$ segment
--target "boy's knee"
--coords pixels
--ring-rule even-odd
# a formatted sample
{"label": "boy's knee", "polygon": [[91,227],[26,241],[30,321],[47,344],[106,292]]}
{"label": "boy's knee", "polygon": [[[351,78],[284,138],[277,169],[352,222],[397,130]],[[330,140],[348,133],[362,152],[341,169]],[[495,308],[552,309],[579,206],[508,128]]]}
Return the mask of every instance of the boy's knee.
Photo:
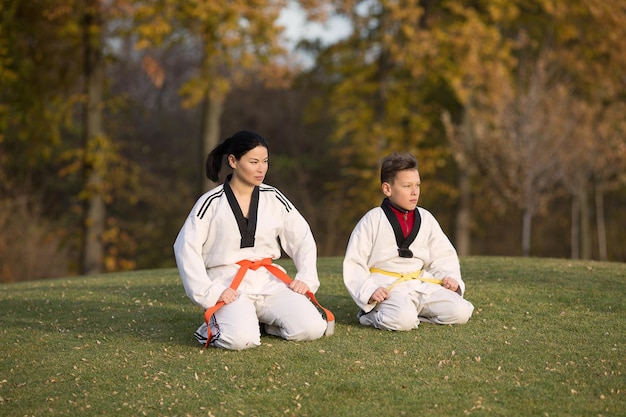
{"label": "boy's knee", "polygon": [[409,331],[417,328],[419,324],[419,319],[416,312],[412,311],[403,311],[402,310],[395,312],[398,314],[389,314],[389,312],[379,311],[375,313],[374,326],[380,329],[394,331]]}
{"label": "boy's knee", "polygon": [[418,327],[419,323],[419,319],[416,312],[412,311],[407,311],[399,314],[394,323],[395,328],[392,330],[402,331],[406,331],[414,329]]}
{"label": "boy's knee", "polygon": [[471,317],[473,313],[474,307],[470,302],[468,302],[458,305],[453,314],[450,318],[453,322],[453,324],[464,324],[468,322]]}

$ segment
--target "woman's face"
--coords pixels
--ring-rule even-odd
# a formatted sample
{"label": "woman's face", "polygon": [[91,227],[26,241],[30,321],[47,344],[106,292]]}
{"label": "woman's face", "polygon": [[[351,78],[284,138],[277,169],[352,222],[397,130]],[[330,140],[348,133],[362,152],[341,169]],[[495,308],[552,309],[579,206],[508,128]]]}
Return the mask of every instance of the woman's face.
{"label": "woman's face", "polygon": [[263,146],[259,145],[252,149],[245,154],[238,160],[232,154],[228,156],[229,165],[234,169],[233,177],[244,184],[252,186],[259,186],[263,181],[268,169],[268,149]]}

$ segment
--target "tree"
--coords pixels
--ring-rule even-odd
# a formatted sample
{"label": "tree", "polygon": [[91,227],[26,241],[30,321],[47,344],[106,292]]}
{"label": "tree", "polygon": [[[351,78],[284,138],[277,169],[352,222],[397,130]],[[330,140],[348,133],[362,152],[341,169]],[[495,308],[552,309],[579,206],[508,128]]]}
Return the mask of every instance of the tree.
{"label": "tree", "polygon": [[[111,266],[111,256],[116,256],[109,237],[113,220],[106,217],[106,205],[111,203],[114,190],[120,187],[120,177],[132,182],[132,168],[120,175],[122,165],[117,148],[103,130],[103,111],[106,107],[104,69],[106,24],[125,3],[94,0],[87,3],[47,0],[39,2],[4,2],[1,16],[7,19],[7,31],[2,33],[0,44],[8,45],[1,73],[10,81],[0,93],[5,112],[0,111],[0,126],[4,124],[2,145],[12,155],[6,168],[15,180],[1,192],[20,205],[7,204],[8,207],[25,205],[24,211],[41,217],[42,228],[50,236],[42,236],[41,246],[57,246],[59,261],[86,273],[100,272]],[[29,245],[12,244],[10,248],[30,248],[31,254],[26,258],[30,263],[36,254],[34,241]],[[31,233],[21,237],[33,239],[40,234]],[[69,253],[78,253],[77,259],[71,259]],[[47,265],[41,258],[35,265]]]}
{"label": "tree", "polygon": [[86,274],[100,273],[104,271],[104,258],[105,254],[103,238],[106,219],[106,208],[104,199],[103,176],[106,166],[104,166],[103,153],[107,140],[103,125],[104,77],[103,44],[103,12],[101,8],[100,0],[92,0],[86,2],[83,15],[84,53],[84,83],[86,102],[84,127],[83,164],[83,173],[85,184],[83,188],[83,197],[85,205],[84,214],[84,242],[82,246],[81,273]]}
{"label": "tree", "polygon": [[[74,64],[79,58],[73,49],[71,25],[63,18],[69,6],[54,0],[30,2],[3,0],[0,6],[0,212],[0,218],[10,219],[4,225],[1,240],[6,240],[6,245],[0,244],[0,256],[4,261],[0,279],[17,280],[43,278],[53,274],[62,274],[69,269],[68,253],[59,247],[67,233],[62,215],[65,200],[64,193],[72,186],[55,182],[58,167],[56,158],[65,145],[62,140],[64,134],[72,129],[72,113],[79,99],[73,92],[73,78],[80,70]],[[17,219],[28,220],[28,228]]]}
{"label": "tree", "polygon": [[81,246],[81,274],[91,274],[118,269],[120,266],[118,249],[111,243],[111,235],[118,237],[116,221],[107,215],[107,205],[112,205],[116,191],[133,182],[135,173],[133,165],[120,156],[118,147],[104,129],[104,120],[108,103],[105,93],[106,45],[105,38],[113,39],[115,35],[107,31],[131,6],[124,0],[110,1],[90,0],[81,3],[82,18],[83,76],[84,98],[85,102],[83,140],[81,154],[82,187],[79,198],[83,203],[83,242]]}
{"label": "tree", "polygon": [[[504,35],[501,46],[494,48],[503,53],[491,55],[497,59],[482,56],[478,67],[473,66],[470,58],[462,66],[450,65],[452,83],[461,103],[474,103],[477,96],[489,99],[479,104],[492,111],[476,113],[473,124],[467,121],[467,104],[459,127],[449,126],[450,138],[457,138],[472,125],[472,132],[487,132],[488,136],[479,137],[484,156],[479,158],[496,187],[504,196],[503,187],[512,190],[506,198],[513,204],[521,198],[523,210],[522,252],[526,254],[530,252],[532,218],[553,195],[561,183],[568,185],[574,196],[572,216],[572,255],[578,257],[578,248],[582,247],[583,257],[590,257],[591,231],[590,224],[591,214],[587,194],[591,187],[589,183],[599,165],[603,166],[608,154],[600,150],[604,141],[598,141],[594,126],[604,118],[590,116],[589,111],[601,116],[602,109],[612,105],[623,91],[616,70],[623,65],[624,45],[615,34],[623,31],[624,7],[604,2],[538,2],[486,3],[479,17],[488,24],[484,26],[465,24],[471,31],[452,31],[452,38],[465,47],[453,49],[459,57],[467,57],[472,50],[472,42],[464,39],[478,39],[483,51],[495,50],[483,34],[493,33],[492,40]],[[503,167],[516,158],[519,171],[505,176]],[[480,68],[489,68],[486,89],[474,80],[479,80]],[[517,87],[506,85],[507,71],[517,74]],[[463,152],[468,148],[458,139],[453,149]],[[465,79],[454,73],[457,68],[468,73]],[[515,187],[515,179],[526,183],[526,187]],[[598,28],[591,39],[586,35],[593,27]],[[507,145],[518,151],[513,153],[502,151]],[[464,12],[465,21],[472,22],[470,13]],[[545,159],[546,154],[554,158],[552,166]],[[598,219],[599,242],[603,235]],[[460,25],[440,26],[449,30]],[[601,196],[596,197],[597,205],[601,207]],[[453,10],[467,10],[457,4]],[[517,56],[517,64],[511,61],[510,56]],[[618,129],[612,137],[622,137]],[[497,88],[496,80],[505,81],[498,84],[503,88]],[[601,80],[602,88],[598,88],[597,80]],[[485,95],[485,91],[492,91],[492,96]],[[576,167],[572,173],[567,167]],[[611,167],[623,166],[618,162]],[[584,64],[580,56],[587,57]]]}
{"label": "tree", "polygon": [[592,190],[595,191],[596,224],[599,258],[607,259],[607,252],[605,235],[603,197],[604,192],[619,185],[620,172],[624,170],[624,126],[619,115],[624,109],[624,99],[626,91],[623,80],[623,68],[626,63],[626,8],[621,1],[593,1],[547,2],[542,6],[553,23],[554,53],[561,63],[561,69],[570,79],[570,91],[577,103],[578,114],[576,126],[570,147],[579,150],[569,166],[576,168],[568,172],[565,185],[572,195],[572,256],[588,259],[592,257]]}
{"label": "tree", "polygon": [[[435,25],[433,29],[440,44],[439,48],[441,52],[433,70],[441,73],[453,92],[456,99],[456,106],[443,110],[442,120],[450,146],[450,151],[456,163],[458,172],[458,206],[456,220],[456,247],[460,255],[470,255],[471,241],[472,203],[473,185],[479,172],[480,163],[478,149],[481,144],[488,140],[491,129],[503,103],[512,94],[511,83],[511,74],[514,63],[512,55],[512,42],[504,37],[498,28],[516,17],[517,9],[509,3],[493,3],[485,10],[481,10],[480,6],[466,6],[464,2],[449,2],[447,6],[451,13],[445,24]],[[453,119],[452,111],[456,113]]]}
{"label": "tree", "polygon": [[[186,100],[184,105],[190,107],[202,104],[202,126],[198,150],[198,166],[203,166],[207,154],[219,142],[220,136],[219,122],[223,112],[224,102],[232,87],[244,85],[254,79],[274,81],[287,79],[288,72],[278,59],[282,57],[286,60],[286,52],[279,42],[282,29],[275,23],[286,4],[284,0],[232,1],[227,3],[213,0],[195,0],[184,2],[173,0],[156,0],[138,5],[135,16],[139,24],[140,41],[138,46],[142,48],[164,44],[176,45],[180,43],[190,43],[197,46],[201,51],[197,76],[189,80],[180,90]],[[320,7],[323,1],[309,1],[304,3],[308,10],[314,10]],[[204,193],[210,186],[208,179],[203,179],[199,191]]]}
{"label": "tree", "polygon": [[[328,95],[316,109],[324,109],[324,115],[330,115],[333,129],[331,139],[332,149],[341,167],[340,177],[326,185],[333,194],[341,217],[342,233],[348,234],[357,219],[372,205],[380,202],[378,175],[381,159],[391,151],[407,151],[418,155],[422,177],[427,180],[444,157],[445,151],[432,132],[436,112],[437,77],[428,71],[426,63],[435,53],[433,46],[434,40],[425,29],[427,2],[366,1],[341,3],[339,10],[351,21],[353,29],[352,35],[321,52],[318,62],[329,79]],[[442,186],[443,182],[431,181],[431,187]]]}
{"label": "tree", "polygon": [[508,202],[518,206],[522,211],[522,253],[526,256],[531,255],[531,238],[533,217],[544,208],[547,203],[554,195],[556,185],[562,180],[563,170],[556,157],[566,145],[574,128],[574,121],[570,117],[569,107],[559,104],[566,102],[568,96],[567,85],[559,79],[559,73],[547,55],[535,62],[527,62],[519,72],[519,86],[515,95],[505,108],[498,123],[499,129],[495,131],[490,139],[483,144],[481,161],[494,186]]}

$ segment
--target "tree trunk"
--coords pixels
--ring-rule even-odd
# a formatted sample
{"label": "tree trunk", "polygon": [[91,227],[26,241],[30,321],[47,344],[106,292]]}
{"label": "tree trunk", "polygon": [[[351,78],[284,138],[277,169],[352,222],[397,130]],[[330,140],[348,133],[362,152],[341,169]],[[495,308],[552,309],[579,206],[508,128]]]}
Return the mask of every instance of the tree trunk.
{"label": "tree trunk", "polygon": [[475,171],[474,165],[470,161],[472,158],[471,154],[475,148],[475,140],[473,134],[472,124],[468,115],[472,104],[467,104],[465,111],[460,131],[453,123],[449,111],[444,111],[441,117],[451,149],[453,149],[452,155],[458,167],[459,172],[458,177],[458,183],[459,201],[456,215],[455,244],[457,251],[460,256],[468,256],[470,253],[471,239],[471,220],[472,214],[471,203],[472,197],[471,193],[472,181],[472,175]]}
{"label": "tree trunk", "polygon": [[458,167],[462,170],[459,175],[459,207],[457,212],[456,231],[456,248],[459,256],[467,256],[470,254],[471,234],[471,179],[469,173],[462,167]]}
{"label": "tree trunk", "polygon": [[531,244],[532,219],[533,215],[531,209],[527,207],[523,212],[522,237],[522,250],[523,256],[527,257],[530,256]]}
{"label": "tree trunk", "polygon": [[86,192],[83,224],[84,232],[81,265],[81,273],[86,275],[104,272],[104,243],[102,238],[104,233],[106,216],[106,210],[103,194],[103,179],[99,170],[99,166],[95,162],[98,156],[98,148],[97,144],[104,136],[102,109],[104,76],[101,35],[102,25],[98,1],[92,1],[87,8],[84,17],[84,73],[87,102],[85,116],[83,178],[83,188]]}
{"label": "tree trunk", "polygon": [[203,105],[202,114],[201,131],[199,145],[199,155],[201,171],[199,188],[199,196],[217,185],[206,177],[205,168],[206,159],[211,150],[220,143],[220,122],[223,111],[224,103],[224,99],[220,97],[219,98],[207,91],[206,99]]}
{"label": "tree trunk", "polygon": [[608,261],[608,256],[606,234],[606,229],[604,213],[604,203],[602,187],[596,184],[595,191],[596,215],[597,232],[598,238],[599,260],[604,261]]}
{"label": "tree trunk", "polygon": [[572,196],[571,221],[571,234],[570,238],[571,242],[571,259],[580,259],[580,205],[579,200],[577,195]]}
{"label": "tree trunk", "polygon": [[586,185],[586,181],[582,180],[579,188],[580,202],[580,215],[581,225],[580,229],[581,245],[581,259],[591,259],[592,252],[591,221],[590,204]]}

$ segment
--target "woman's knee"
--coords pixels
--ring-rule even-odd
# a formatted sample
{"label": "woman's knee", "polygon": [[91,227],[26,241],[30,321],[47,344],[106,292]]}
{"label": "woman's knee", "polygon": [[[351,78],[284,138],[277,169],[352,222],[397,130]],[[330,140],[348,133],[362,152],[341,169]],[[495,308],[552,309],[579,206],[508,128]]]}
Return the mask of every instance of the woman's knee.
{"label": "woman's knee", "polygon": [[226,305],[216,312],[214,317],[215,321],[215,325],[212,331],[215,339],[212,345],[222,348],[232,350],[241,350],[261,345],[260,336],[260,330],[258,321],[253,303],[249,299],[244,296],[240,296],[233,302]]}
{"label": "woman's knee", "polygon": [[326,331],[327,323],[321,316],[317,317],[317,316],[298,325],[287,326],[290,328],[284,328],[284,339],[292,341],[309,341],[318,339],[322,337]]}
{"label": "woman's knee", "polygon": [[260,332],[257,326],[256,330],[247,329],[235,326],[234,327],[224,332],[220,333],[219,337],[215,342],[215,346],[231,350],[242,350],[258,346],[261,344],[260,337]]}

